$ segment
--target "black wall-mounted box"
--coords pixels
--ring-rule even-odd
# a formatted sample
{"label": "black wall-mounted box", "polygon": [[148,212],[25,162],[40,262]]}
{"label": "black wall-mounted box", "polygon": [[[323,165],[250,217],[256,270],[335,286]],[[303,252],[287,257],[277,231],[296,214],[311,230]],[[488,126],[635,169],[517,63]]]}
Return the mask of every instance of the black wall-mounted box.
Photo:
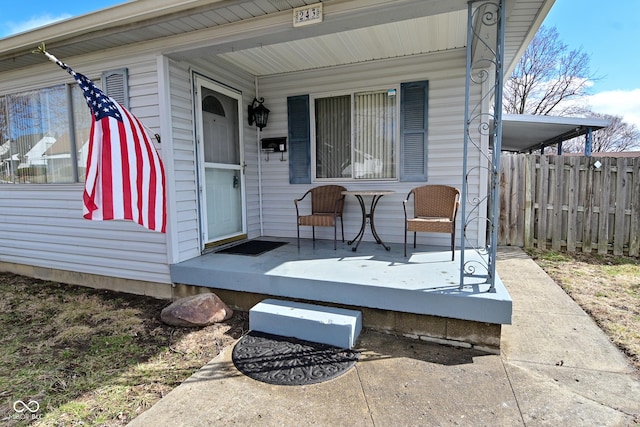
{"label": "black wall-mounted box", "polygon": [[261,138],[261,148],[263,151],[274,152],[286,152],[286,143],[287,137],[275,137],[271,138]]}

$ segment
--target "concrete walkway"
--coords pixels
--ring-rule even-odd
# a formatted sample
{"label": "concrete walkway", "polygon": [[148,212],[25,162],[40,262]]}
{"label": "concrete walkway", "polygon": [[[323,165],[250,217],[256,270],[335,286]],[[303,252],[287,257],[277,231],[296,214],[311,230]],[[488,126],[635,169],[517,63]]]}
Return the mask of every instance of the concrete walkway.
{"label": "concrete walkway", "polygon": [[226,350],[154,406],[131,422],[130,426],[346,426],[626,426],[640,423],[640,382],[636,373],[624,357],[595,324],[521,249],[503,248],[499,252],[498,273],[513,298],[513,324],[502,328],[502,355],[491,355],[468,349],[455,348],[367,331],[361,335],[357,347],[362,353],[361,360],[350,371],[334,380],[310,386],[275,386],[255,381],[238,372],[231,361],[231,347]]}

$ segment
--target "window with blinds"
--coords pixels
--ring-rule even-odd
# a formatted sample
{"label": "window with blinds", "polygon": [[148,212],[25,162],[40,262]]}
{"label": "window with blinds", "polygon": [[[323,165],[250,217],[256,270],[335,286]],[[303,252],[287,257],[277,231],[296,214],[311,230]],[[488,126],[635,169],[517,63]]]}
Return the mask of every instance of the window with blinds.
{"label": "window with blinds", "polygon": [[398,136],[398,118],[397,89],[389,89],[360,92],[347,95],[314,98],[315,142],[315,179],[397,179],[396,155]]}
{"label": "window with blinds", "polygon": [[0,184],[19,183],[32,184],[84,182],[85,177],[85,168],[88,152],[89,135],[93,119],[78,84],[65,84],[19,92],[0,97]]}
{"label": "window with blinds", "polygon": [[316,178],[339,178],[352,176],[350,168],[352,151],[351,136],[351,100],[349,95],[315,99],[315,115],[316,143],[315,147],[316,161]]}
{"label": "window with blinds", "polygon": [[41,89],[36,89],[8,95],[7,100],[8,137],[9,145],[8,156],[2,160],[6,167],[3,171],[3,182],[30,183],[46,183],[71,182],[70,169],[70,160],[60,155],[62,153],[69,153],[69,125],[67,105],[68,94],[65,84]]}

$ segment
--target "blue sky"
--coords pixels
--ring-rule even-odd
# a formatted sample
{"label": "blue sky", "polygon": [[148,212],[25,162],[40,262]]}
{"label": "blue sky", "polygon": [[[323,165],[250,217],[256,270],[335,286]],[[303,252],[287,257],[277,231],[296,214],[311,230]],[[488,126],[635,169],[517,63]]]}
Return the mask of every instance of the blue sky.
{"label": "blue sky", "polygon": [[54,22],[85,14],[127,2],[122,0],[77,1],[63,0],[4,0],[0,10],[0,39],[9,35],[18,33]]}
{"label": "blue sky", "polygon": [[640,56],[637,44],[640,40],[640,0],[611,0],[604,3],[600,0],[556,0],[543,25],[556,27],[559,33],[560,40],[571,48],[580,48],[590,56],[590,68],[593,73],[602,78],[594,82],[591,91],[593,95],[587,98],[592,110],[601,113],[622,116],[625,122],[635,125],[640,131],[640,64]]}
{"label": "blue sky", "polygon": [[640,39],[640,0],[615,0],[606,2],[606,6],[601,0],[581,0],[576,8],[577,2],[568,0],[557,0],[544,22],[547,27],[556,26],[562,42],[572,48],[580,48],[590,56],[591,70],[602,79],[594,83],[594,91],[629,90],[640,88],[640,56],[636,45]]}
{"label": "blue sky", "polygon": [[[635,124],[640,130],[640,57],[636,44],[640,41],[640,0],[610,0],[605,4],[600,0],[556,0],[544,24],[558,29],[560,40],[571,48],[580,48],[590,56],[591,71],[602,78],[592,85],[592,94],[587,100],[595,112],[624,116],[626,122]],[[0,15],[0,38],[40,26],[51,22],[84,14],[125,2],[121,0],[82,1],[58,0],[3,0]]]}

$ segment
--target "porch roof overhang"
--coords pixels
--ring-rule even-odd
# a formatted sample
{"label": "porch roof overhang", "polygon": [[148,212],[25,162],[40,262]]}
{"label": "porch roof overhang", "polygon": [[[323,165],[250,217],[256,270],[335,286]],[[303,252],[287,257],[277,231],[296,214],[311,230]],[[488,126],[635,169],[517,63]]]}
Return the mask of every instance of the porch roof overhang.
{"label": "porch roof overhang", "polygon": [[[317,3],[319,0],[136,0],[86,15],[59,22],[0,40],[0,73],[46,63],[45,56],[31,54],[32,50],[42,42],[47,43],[47,49],[63,60],[120,47],[139,44],[179,59],[219,55],[257,76],[282,73],[462,48],[466,45],[467,19],[467,0],[323,0],[324,18],[321,23],[292,28],[292,10],[296,7]],[[505,69],[507,73],[525,48],[553,4],[554,0],[514,0],[507,3],[506,12]]]}
{"label": "porch roof overhang", "polygon": [[[502,119],[502,140],[501,151],[506,151],[523,153],[553,145],[586,134],[590,130],[594,131],[609,126],[610,122],[604,119],[590,118],[565,117],[534,115],[503,114]],[[493,148],[493,141],[490,137],[490,143]]]}

